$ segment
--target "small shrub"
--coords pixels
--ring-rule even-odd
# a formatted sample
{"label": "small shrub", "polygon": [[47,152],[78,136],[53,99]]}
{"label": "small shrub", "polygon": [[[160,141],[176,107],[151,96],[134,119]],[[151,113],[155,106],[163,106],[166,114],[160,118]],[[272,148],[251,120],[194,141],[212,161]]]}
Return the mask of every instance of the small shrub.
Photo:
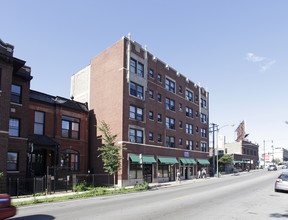
{"label": "small shrub", "polygon": [[142,182],[141,187],[143,190],[148,190],[149,189],[149,185],[148,182]]}
{"label": "small shrub", "polygon": [[75,187],[74,191],[78,192],[87,191],[88,187],[86,181],[84,180],[83,182]]}

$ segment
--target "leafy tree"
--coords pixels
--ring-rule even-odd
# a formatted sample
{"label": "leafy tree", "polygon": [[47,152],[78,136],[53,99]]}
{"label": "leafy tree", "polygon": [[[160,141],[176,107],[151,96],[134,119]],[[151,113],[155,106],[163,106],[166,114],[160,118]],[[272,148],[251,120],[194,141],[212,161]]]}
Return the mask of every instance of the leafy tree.
{"label": "leafy tree", "polygon": [[117,135],[115,135],[111,134],[110,127],[105,121],[100,121],[100,125],[98,128],[102,135],[102,136],[98,138],[101,139],[103,144],[103,146],[99,147],[97,151],[101,151],[101,154],[97,157],[101,157],[103,164],[104,171],[108,173],[109,174],[114,176],[114,187],[115,185],[115,176],[117,172],[121,169],[120,165],[120,161],[124,158],[120,155],[120,151],[123,149],[120,145],[116,144],[116,139]]}
{"label": "leafy tree", "polygon": [[229,154],[226,154],[224,155],[219,159],[219,163],[221,163],[225,165],[232,165],[234,163],[233,160],[233,156]]}
{"label": "leafy tree", "polygon": [[280,159],[278,158],[274,159],[271,161],[276,164],[279,164],[280,163]]}

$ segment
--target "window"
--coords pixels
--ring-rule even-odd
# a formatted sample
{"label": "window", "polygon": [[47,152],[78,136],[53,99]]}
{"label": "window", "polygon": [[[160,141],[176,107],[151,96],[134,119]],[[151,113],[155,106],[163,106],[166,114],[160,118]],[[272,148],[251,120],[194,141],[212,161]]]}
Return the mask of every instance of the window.
{"label": "window", "polygon": [[207,152],[207,143],[203,143],[202,141],[201,146],[201,151],[203,152]]}
{"label": "window", "polygon": [[179,128],[182,128],[182,121],[180,119],[179,124]]}
{"label": "window", "polygon": [[167,98],[166,99],[166,108],[172,111],[175,111],[175,101],[171,99]]}
{"label": "window", "polygon": [[134,73],[137,73],[139,76],[144,77],[144,65],[142,63],[138,62],[132,58],[130,60],[130,71]]}
{"label": "window", "polygon": [[22,90],[21,86],[16,85],[12,84],[11,91],[11,102],[21,104],[21,96]]}
{"label": "window", "polygon": [[207,118],[205,114],[201,113],[201,122],[203,123],[207,123]]}
{"label": "window", "polygon": [[201,137],[207,137],[207,133],[206,129],[201,128]]}
{"label": "window", "polygon": [[44,135],[44,128],[45,114],[44,112],[36,111],[34,113],[34,134],[43,135]]}
{"label": "window", "polygon": [[131,58],[130,61],[130,71],[134,73],[136,73],[137,63],[137,61]]}
{"label": "window", "polygon": [[166,89],[171,92],[175,93],[175,82],[167,78],[166,79],[166,83],[165,81],[166,87]]}
{"label": "window", "polygon": [[143,78],[144,76],[144,65],[143,64],[138,62],[138,65],[137,68],[138,66],[137,71],[138,75],[142,76]]}
{"label": "window", "polygon": [[182,93],[182,86],[179,86],[179,93]]}
{"label": "window", "polygon": [[193,118],[193,110],[191,108],[187,107],[186,108],[186,116],[192,118]]}
{"label": "window", "polygon": [[185,95],[186,99],[192,102],[193,102],[193,93],[190,91],[186,89],[186,91]]}
{"label": "window", "polygon": [[198,102],[198,95],[195,95],[195,101]]}
{"label": "window", "polygon": [[182,105],[183,104],[179,103],[179,111],[182,111]]}
{"label": "window", "polygon": [[196,149],[200,148],[199,147],[199,142],[197,140],[196,145]]}
{"label": "window", "polygon": [[160,114],[157,115],[157,120],[158,122],[162,122],[162,115]]}
{"label": "window", "polygon": [[198,126],[197,125],[195,129],[197,133],[199,130]]}
{"label": "window", "polygon": [[160,73],[158,73],[157,78],[159,82],[162,82],[162,77]]}
{"label": "window", "polygon": [[162,142],[162,135],[160,134],[158,134],[158,139],[157,137],[158,142]]}
{"label": "window", "polygon": [[155,70],[151,69],[149,71],[149,76],[152,78],[154,78],[154,71]]}
{"label": "window", "polygon": [[179,144],[181,147],[183,143],[183,139],[181,138],[179,138]]}
{"label": "window", "polygon": [[186,124],[186,133],[189,134],[193,134],[193,125],[189,124]]}
{"label": "window", "polygon": [[66,167],[70,169],[68,170],[75,171],[79,171],[79,153],[76,151],[69,149],[68,149],[61,152],[61,167]]}
{"label": "window", "polygon": [[140,99],[144,99],[143,92],[143,87],[135,83],[131,82],[130,83],[130,95],[140,98]]}
{"label": "window", "polygon": [[10,117],[9,124],[9,136],[13,136],[18,137],[20,136],[20,121],[19,119],[11,118]]}
{"label": "window", "polygon": [[175,137],[171,136],[166,136],[166,147],[175,148]]}
{"label": "window", "polygon": [[151,132],[149,132],[149,141],[153,141],[154,139],[154,134]]}
{"label": "window", "polygon": [[191,140],[186,140],[186,148],[189,150],[193,150],[193,141]]}
{"label": "window", "polygon": [[206,100],[205,100],[201,98],[201,106],[202,108],[206,108],[207,107]]}
{"label": "window", "polygon": [[141,164],[136,164],[130,163],[130,167],[129,176],[130,179],[142,179],[143,177],[142,169]]}
{"label": "window", "polygon": [[154,115],[153,111],[149,111],[149,118],[150,120],[154,120]]}
{"label": "window", "polygon": [[138,130],[136,129],[130,128],[129,133],[129,141],[132,142],[139,143],[143,143],[143,132],[142,130]]}
{"label": "window", "polygon": [[166,128],[173,129],[175,130],[175,119],[174,118],[166,117]]}
{"label": "window", "polygon": [[143,121],[143,109],[138,107],[136,107],[132,105],[130,105],[130,119],[134,119],[139,121]]}
{"label": "window", "polygon": [[66,116],[62,116],[62,137],[74,139],[79,139],[80,133],[80,119],[70,117]]}
{"label": "window", "polygon": [[158,166],[158,177],[161,178],[169,177],[168,172],[168,165],[164,165],[160,164]]}
{"label": "window", "polygon": [[162,102],[162,98],[161,94],[158,93],[157,97],[158,101],[158,102]]}
{"label": "window", "polygon": [[18,153],[16,152],[8,152],[7,157],[7,171],[18,171]]}
{"label": "window", "polygon": [[195,113],[196,118],[197,117],[198,117],[199,112],[197,110]]}
{"label": "window", "polygon": [[152,99],[154,99],[154,91],[153,90],[149,90],[149,97]]}

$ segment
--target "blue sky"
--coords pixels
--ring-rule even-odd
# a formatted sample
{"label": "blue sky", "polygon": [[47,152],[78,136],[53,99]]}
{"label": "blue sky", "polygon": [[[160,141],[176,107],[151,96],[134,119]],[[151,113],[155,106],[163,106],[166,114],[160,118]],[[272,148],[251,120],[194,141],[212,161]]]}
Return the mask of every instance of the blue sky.
{"label": "blue sky", "polygon": [[249,135],[250,141],[259,143],[262,149],[263,140],[273,140],[275,147],[288,147],[288,126],[284,123],[288,118],[287,86],[288,56],[288,30],[287,26],[288,16],[288,1],[284,0],[273,1],[269,0],[234,0],[173,1],[167,0],[125,1],[67,0],[35,1],[0,0],[1,8],[0,39],[15,46],[14,56],[27,61],[27,65],[31,67],[33,78],[31,88],[48,94],[69,97],[70,91],[70,76],[89,64],[91,59],[95,56],[130,32],[133,39],[143,46],[147,45],[148,51],[196,83],[200,83],[210,92],[210,121],[220,125],[235,124],[234,128],[226,127],[220,130],[220,134],[226,135],[228,141],[233,141],[235,137],[234,129],[243,119],[246,123],[246,131]]}

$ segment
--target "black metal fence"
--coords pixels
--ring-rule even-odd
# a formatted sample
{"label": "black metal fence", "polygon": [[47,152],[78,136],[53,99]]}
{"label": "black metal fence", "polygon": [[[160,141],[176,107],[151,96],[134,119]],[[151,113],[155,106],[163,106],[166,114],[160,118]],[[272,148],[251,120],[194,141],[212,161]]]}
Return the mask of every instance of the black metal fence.
{"label": "black metal fence", "polygon": [[89,186],[93,186],[94,187],[104,185],[113,185],[113,176],[106,174],[73,174],[65,172],[57,172],[59,171],[54,172],[50,171],[48,175],[42,177],[24,178],[7,178],[7,193],[13,196],[29,195],[42,194],[50,194],[58,192],[69,191],[73,191],[77,185],[84,183]]}

